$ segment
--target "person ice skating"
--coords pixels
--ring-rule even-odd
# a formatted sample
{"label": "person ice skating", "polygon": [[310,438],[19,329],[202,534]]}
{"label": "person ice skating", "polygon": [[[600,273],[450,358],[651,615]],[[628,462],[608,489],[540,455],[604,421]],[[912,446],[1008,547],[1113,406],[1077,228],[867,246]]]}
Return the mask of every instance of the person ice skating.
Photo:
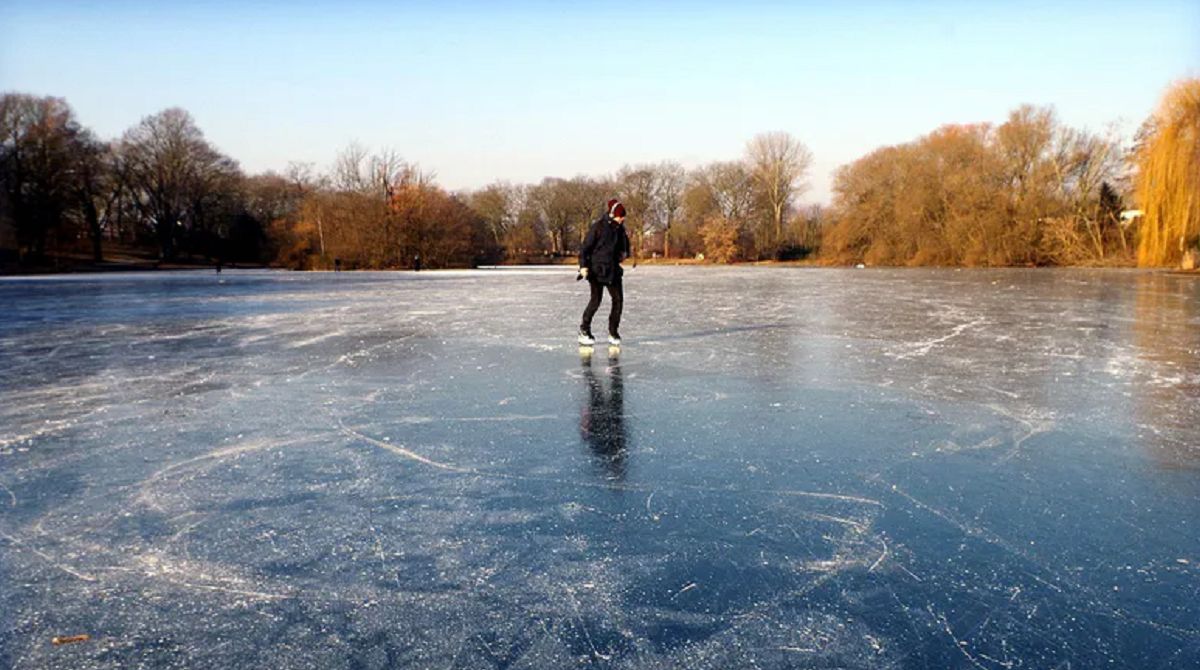
{"label": "person ice skating", "polygon": [[603,290],[607,287],[611,300],[608,325],[609,343],[614,346],[620,346],[619,326],[623,307],[622,267],[620,263],[630,255],[629,237],[623,224],[626,214],[624,206],[616,198],[607,201],[604,215],[592,224],[581,247],[579,258],[579,276],[589,282],[590,299],[583,313],[578,335],[580,345],[590,346],[596,341],[591,331],[591,321],[601,302]]}

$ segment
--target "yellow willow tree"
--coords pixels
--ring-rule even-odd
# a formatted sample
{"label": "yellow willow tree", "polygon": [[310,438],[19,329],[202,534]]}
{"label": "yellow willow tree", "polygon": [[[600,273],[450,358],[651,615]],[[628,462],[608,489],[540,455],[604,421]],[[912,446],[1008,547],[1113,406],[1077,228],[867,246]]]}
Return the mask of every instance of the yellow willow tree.
{"label": "yellow willow tree", "polygon": [[1144,212],[1138,249],[1138,264],[1142,266],[1159,266],[1177,264],[1189,245],[1194,247],[1200,234],[1200,79],[1192,78],[1177,83],[1169,89],[1149,123],[1149,133],[1136,154],[1137,169],[1136,197]]}

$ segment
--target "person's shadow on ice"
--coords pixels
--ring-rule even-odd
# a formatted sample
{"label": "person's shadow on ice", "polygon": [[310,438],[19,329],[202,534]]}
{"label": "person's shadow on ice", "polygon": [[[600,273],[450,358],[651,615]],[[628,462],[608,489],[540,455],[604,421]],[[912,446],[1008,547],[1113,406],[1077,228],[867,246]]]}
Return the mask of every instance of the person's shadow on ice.
{"label": "person's shadow on ice", "polygon": [[624,421],[623,381],[619,358],[611,352],[606,369],[607,385],[598,377],[592,366],[592,349],[581,350],[582,369],[587,391],[586,400],[581,409],[580,429],[581,437],[588,445],[594,456],[606,471],[605,478],[611,481],[622,481],[626,473],[627,448],[627,436]]}

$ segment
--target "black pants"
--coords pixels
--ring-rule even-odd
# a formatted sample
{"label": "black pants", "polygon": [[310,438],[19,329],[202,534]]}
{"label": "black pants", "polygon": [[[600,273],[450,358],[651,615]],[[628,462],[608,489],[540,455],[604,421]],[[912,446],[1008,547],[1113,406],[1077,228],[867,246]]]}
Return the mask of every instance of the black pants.
{"label": "black pants", "polygon": [[[612,304],[609,316],[609,333],[617,335],[623,306],[623,288],[620,278],[615,283],[607,285]],[[592,319],[598,309],[601,302],[604,285],[598,282],[589,280],[590,290],[590,300],[583,313],[581,327],[585,332],[590,332]]]}

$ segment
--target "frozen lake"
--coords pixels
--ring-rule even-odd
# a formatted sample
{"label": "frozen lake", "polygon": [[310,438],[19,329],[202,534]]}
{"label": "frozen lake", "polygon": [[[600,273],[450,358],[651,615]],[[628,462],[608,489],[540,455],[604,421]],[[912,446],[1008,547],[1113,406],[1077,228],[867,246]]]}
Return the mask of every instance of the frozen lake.
{"label": "frozen lake", "polygon": [[[175,273],[0,280],[0,667],[541,668],[1197,668],[1200,661],[1200,279],[1159,273],[1071,270],[854,270],[641,267],[627,274],[624,348],[582,353],[572,338],[587,296],[569,268],[407,274]],[[90,634],[86,642],[55,647],[52,636]]]}

